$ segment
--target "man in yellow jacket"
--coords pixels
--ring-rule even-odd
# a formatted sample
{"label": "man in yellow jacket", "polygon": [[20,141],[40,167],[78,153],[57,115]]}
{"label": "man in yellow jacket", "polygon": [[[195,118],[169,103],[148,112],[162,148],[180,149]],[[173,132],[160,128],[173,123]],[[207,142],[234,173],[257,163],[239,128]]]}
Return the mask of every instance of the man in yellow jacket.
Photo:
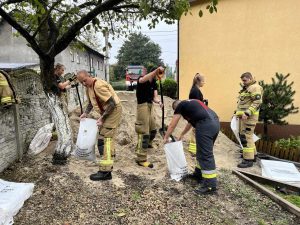
{"label": "man in yellow jacket", "polygon": [[98,149],[101,156],[99,167],[99,171],[96,173],[91,175],[90,179],[95,181],[102,180],[109,180],[113,178],[111,174],[113,167],[115,153],[113,141],[116,132],[116,128],[119,126],[121,118],[122,110],[121,104],[119,98],[110,84],[103,80],[92,77],[84,70],[77,72],[77,77],[80,83],[81,83],[86,87],[86,91],[89,102],[87,107],[84,113],[79,117],[82,119],[86,117],[88,113],[90,113],[93,108],[100,114],[100,118],[97,121],[97,125],[99,126],[99,130]]}
{"label": "man in yellow jacket", "polygon": [[14,102],[13,92],[10,86],[9,87],[9,83],[4,71],[0,71],[0,102],[4,107],[8,107],[10,105]]}
{"label": "man in yellow jacket", "polygon": [[237,167],[242,168],[252,167],[256,152],[255,144],[253,140],[253,136],[256,124],[258,122],[259,112],[260,105],[262,104],[262,93],[263,91],[261,86],[256,82],[251,73],[247,72],[241,75],[241,79],[243,83],[243,87],[240,93],[237,108],[235,115],[240,119],[240,136],[241,142],[243,146],[243,158],[242,162]]}

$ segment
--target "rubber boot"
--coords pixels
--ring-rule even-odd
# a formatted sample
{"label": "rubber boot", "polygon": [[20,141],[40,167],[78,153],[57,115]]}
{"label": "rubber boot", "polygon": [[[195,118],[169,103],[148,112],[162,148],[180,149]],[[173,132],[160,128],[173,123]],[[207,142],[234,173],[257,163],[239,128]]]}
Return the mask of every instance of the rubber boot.
{"label": "rubber boot", "polygon": [[97,173],[93,174],[90,175],[90,179],[94,181],[107,180],[111,180],[112,178],[111,172],[106,172],[98,171]]}
{"label": "rubber boot", "polygon": [[253,160],[249,160],[243,159],[241,163],[237,165],[237,167],[242,168],[248,168],[253,166]]}

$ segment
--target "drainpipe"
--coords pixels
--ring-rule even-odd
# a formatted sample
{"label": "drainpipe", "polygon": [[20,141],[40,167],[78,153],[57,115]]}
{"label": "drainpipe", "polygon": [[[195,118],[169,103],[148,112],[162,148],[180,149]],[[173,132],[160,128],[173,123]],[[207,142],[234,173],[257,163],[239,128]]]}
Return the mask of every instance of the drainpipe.
{"label": "drainpipe", "polygon": [[180,39],[179,32],[179,19],[177,22],[177,55],[176,68],[177,66],[176,70],[177,84],[177,99],[179,99],[179,86],[180,88],[179,83],[179,37]]}

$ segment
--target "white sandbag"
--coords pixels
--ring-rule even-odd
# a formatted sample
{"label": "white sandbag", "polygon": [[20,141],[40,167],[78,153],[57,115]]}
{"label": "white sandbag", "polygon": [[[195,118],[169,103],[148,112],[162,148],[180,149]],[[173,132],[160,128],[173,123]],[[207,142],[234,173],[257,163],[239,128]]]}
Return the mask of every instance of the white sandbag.
{"label": "white sandbag", "polygon": [[50,141],[52,136],[52,132],[54,124],[55,123],[52,123],[48,124],[39,129],[35,136],[31,142],[29,147],[28,154],[33,155],[39,154],[41,152],[47,147]]}
{"label": "white sandbag", "polygon": [[169,171],[171,178],[177,181],[179,181],[185,176],[188,174],[188,171],[186,159],[184,154],[182,141],[178,141],[176,142],[171,142],[164,145],[164,148],[166,156]]}
{"label": "white sandbag", "polygon": [[300,174],[298,170],[294,164],[286,162],[273,160],[261,160],[262,176],[281,181],[288,182],[300,182]]}
{"label": "white sandbag", "polygon": [[[231,122],[231,124],[230,125],[233,132],[241,147],[242,149],[243,147],[240,140],[239,133],[239,118],[235,116],[233,116]],[[260,139],[257,135],[253,134],[253,141],[255,142],[259,140]]]}
{"label": "white sandbag", "polygon": [[95,153],[95,145],[97,137],[98,127],[96,123],[97,121],[93,119],[86,118],[80,121],[80,123],[79,130],[77,138],[76,147],[74,154],[78,159],[80,159],[94,161],[96,160]]}
{"label": "white sandbag", "polygon": [[23,205],[25,200],[26,200],[31,196],[33,192],[34,184],[32,183],[20,183],[8,182],[1,179],[0,180],[0,225],[9,225],[13,224],[13,216],[15,216],[19,211]]}

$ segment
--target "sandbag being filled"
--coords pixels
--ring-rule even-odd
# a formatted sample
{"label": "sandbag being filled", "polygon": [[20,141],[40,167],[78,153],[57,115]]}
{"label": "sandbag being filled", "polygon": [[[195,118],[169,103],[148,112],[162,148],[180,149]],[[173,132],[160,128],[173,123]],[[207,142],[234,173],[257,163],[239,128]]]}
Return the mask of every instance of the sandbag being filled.
{"label": "sandbag being filled", "polygon": [[80,121],[80,123],[79,130],[77,138],[75,153],[74,154],[77,158],[87,160],[94,161],[96,160],[95,153],[95,145],[97,137],[98,127],[96,123],[96,120],[87,118],[86,118]]}
{"label": "sandbag being filled", "polygon": [[188,174],[188,171],[186,159],[184,154],[182,141],[176,141],[178,142],[173,142],[165,144],[164,147],[165,152],[169,171],[171,178],[177,181],[179,181],[185,176]]}

